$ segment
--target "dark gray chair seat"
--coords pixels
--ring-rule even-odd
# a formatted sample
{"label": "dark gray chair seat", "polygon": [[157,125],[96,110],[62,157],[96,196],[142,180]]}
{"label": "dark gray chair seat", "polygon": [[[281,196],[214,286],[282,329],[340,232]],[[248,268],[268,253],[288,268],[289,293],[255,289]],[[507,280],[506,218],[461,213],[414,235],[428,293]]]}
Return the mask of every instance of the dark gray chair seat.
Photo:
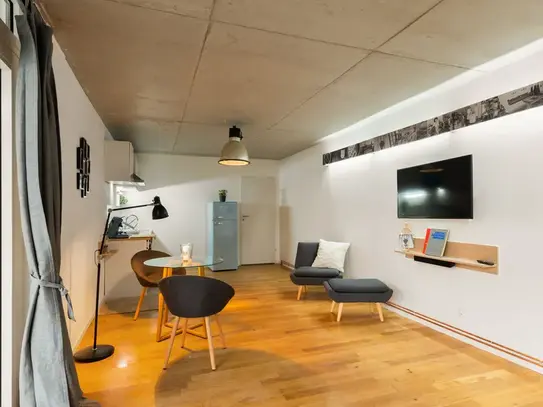
{"label": "dark gray chair seat", "polygon": [[299,286],[298,295],[298,299],[300,299],[303,289],[307,286],[320,286],[326,281],[333,279],[342,279],[342,274],[338,269],[331,268],[311,267],[317,255],[319,244],[318,242],[300,242],[298,245],[294,270],[290,273],[290,279],[294,284]]}
{"label": "dark gray chair seat", "polygon": [[327,277],[332,278],[336,277],[341,274],[339,270],[331,268],[315,267],[304,266],[297,269],[293,272],[296,276],[301,277]]}
{"label": "dark gray chair seat", "polygon": [[331,279],[323,283],[323,284],[332,302],[331,312],[333,312],[336,302],[339,306],[337,317],[337,321],[340,321],[343,307],[343,303],[376,303],[381,321],[384,320],[380,303],[386,303],[392,296],[393,290],[380,280],[376,279]]}

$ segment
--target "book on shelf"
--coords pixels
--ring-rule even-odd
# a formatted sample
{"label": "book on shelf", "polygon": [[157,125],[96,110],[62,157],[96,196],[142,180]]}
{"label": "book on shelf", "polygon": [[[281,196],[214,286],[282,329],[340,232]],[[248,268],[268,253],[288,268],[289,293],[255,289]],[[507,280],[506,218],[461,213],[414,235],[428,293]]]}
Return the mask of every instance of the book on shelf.
{"label": "book on shelf", "polygon": [[427,246],[430,234],[430,230],[428,227],[426,230],[425,238],[424,240],[422,252],[425,253],[426,251]]}
{"label": "book on shelf", "polygon": [[427,229],[423,252],[425,254],[432,256],[442,257],[444,254],[449,234],[449,229],[433,229]]}

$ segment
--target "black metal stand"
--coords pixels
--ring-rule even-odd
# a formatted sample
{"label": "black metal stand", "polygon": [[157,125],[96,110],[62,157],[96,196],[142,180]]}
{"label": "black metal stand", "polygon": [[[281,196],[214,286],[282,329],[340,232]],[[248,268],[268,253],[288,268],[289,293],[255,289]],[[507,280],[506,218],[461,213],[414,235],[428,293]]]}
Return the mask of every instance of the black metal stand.
{"label": "black metal stand", "polygon": [[99,296],[101,276],[101,259],[103,252],[108,227],[111,214],[111,210],[110,210],[107,217],[98,256],[97,273],[96,295],[95,302],[94,332],[93,339],[93,345],[80,350],[74,354],[74,361],[81,363],[91,363],[105,359],[114,354],[114,347],[111,345],[97,345],[98,322],[99,302]]}

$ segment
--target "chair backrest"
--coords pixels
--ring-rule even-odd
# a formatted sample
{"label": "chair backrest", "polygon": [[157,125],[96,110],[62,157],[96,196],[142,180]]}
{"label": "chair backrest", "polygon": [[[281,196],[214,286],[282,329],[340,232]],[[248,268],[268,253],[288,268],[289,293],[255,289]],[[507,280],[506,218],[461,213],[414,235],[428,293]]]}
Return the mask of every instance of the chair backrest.
{"label": "chair backrest", "polygon": [[311,266],[313,263],[317,255],[319,244],[318,242],[299,242],[298,244],[295,262],[295,268]]}
{"label": "chair backrest", "polygon": [[172,256],[165,252],[154,250],[142,250],[133,255],[131,259],[131,266],[140,284],[145,287],[152,287],[157,285],[156,281],[151,281],[146,277],[156,272],[157,268],[144,265],[144,262],[151,259],[163,257],[167,257]]}
{"label": "chair backrest", "polygon": [[165,300],[169,310],[175,316],[186,318],[198,318],[210,316],[218,313],[226,306],[235,293],[234,288],[222,281],[208,277],[194,276],[173,276],[162,279],[159,283],[159,288]]}

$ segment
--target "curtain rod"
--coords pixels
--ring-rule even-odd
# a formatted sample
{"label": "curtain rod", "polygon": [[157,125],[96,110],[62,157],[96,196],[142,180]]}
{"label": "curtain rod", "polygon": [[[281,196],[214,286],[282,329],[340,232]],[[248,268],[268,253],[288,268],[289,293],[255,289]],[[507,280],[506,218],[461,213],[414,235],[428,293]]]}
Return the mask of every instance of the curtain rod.
{"label": "curtain rod", "polygon": [[53,24],[51,19],[45,7],[37,0],[32,0],[32,1],[36,7],[36,8],[44,21],[44,22],[52,28],[53,28]]}
{"label": "curtain rod", "polygon": [[30,4],[30,3],[33,4],[43,20],[49,27],[53,28],[53,25],[52,20],[49,15],[44,5],[41,4],[39,0],[19,0],[18,2],[21,9],[24,12]]}

